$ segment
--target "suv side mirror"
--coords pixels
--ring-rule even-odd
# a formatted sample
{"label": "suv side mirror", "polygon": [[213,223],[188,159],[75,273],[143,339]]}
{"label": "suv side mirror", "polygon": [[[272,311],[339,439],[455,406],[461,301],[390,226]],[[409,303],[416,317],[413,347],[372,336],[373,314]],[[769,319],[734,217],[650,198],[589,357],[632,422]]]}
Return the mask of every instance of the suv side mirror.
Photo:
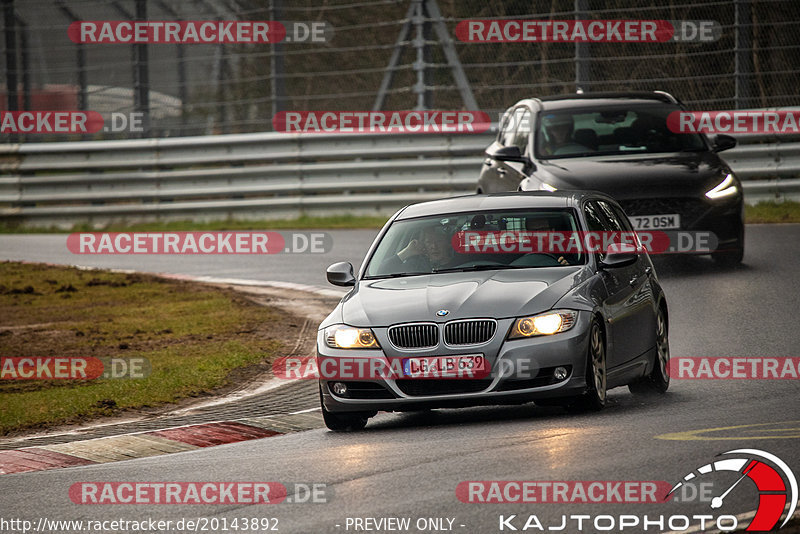
{"label": "suv side mirror", "polygon": [[712,139],[712,152],[719,152],[730,149],[735,147],[738,141],[733,137],[729,135],[723,134],[716,134]]}
{"label": "suv side mirror", "polygon": [[354,286],[356,281],[354,274],[353,265],[349,262],[341,262],[330,265],[327,269],[326,274],[328,282],[337,286]]}
{"label": "suv side mirror", "polygon": [[604,259],[599,262],[600,269],[618,268],[625,267],[634,264],[637,260],[638,253],[636,247],[630,244],[613,244],[608,247]]}
{"label": "suv side mirror", "polygon": [[529,167],[531,167],[533,172],[535,170],[535,166],[531,159],[525,155],[522,154],[518,146],[513,145],[511,146],[503,146],[495,149],[490,153],[488,153],[489,156],[499,161],[509,161],[522,163]]}

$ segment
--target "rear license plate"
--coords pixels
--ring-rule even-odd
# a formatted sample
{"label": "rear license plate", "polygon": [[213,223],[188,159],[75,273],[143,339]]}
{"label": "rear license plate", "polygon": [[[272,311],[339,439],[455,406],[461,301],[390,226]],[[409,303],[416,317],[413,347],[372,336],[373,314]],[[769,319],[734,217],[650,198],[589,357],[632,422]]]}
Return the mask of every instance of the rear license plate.
{"label": "rear license plate", "polygon": [[643,215],[631,216],[630,218],[636,230],[653,230],[676,229],[680,229],[680,214],[666,214],[664,215]]}
{"label": "rear license plate", "polygon": [[438,356],[409,358],[403,359],[403,370],[405,378],[479,378],[487,375],[487,367],[486,358],[481,354],[472,354],[470,355]]}

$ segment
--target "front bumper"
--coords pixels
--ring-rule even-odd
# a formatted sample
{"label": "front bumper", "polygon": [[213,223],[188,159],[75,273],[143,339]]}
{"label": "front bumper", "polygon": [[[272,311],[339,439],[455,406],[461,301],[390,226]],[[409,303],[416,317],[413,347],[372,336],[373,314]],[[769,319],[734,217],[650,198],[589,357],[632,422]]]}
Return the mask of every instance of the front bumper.
{"label": "front bumper", "polygon": [[706,199],[689,198],[628,199],[619,201],[624,211],[630,217],[649,215],[664,215],[676,213],[680,215],[680,231],[693,232],[710,232],[715,236],[716,250],[721,251],[743,248],[744,236],[744,206],[743,197],[739,195],[730,199],[722,199],[718,201],[710,201]]}
{"label": "front bumper", "polygon": [[[494,336],[488,343],[464,347],[450,347],[443,344],[429,350],[401,350],[393,347],[388,338],[387,328],[373,328],[382,350],[346,350],[329,348],[324,341],[322,331],[318,332],[318,365],[323,402],[327,410],[333,412],[362,411],[406,411],[420,409],[522,403],[541,398],[565,397],[581,395],[587,388],[585,376],[591,318],[590,312],[580,311],[575,324],[569,331],[526,339],[505,340],[514,319],[500,319]],[[360,366],[340,366],[341,362],[362,358],[376,364],[379,360],[381,369],[402,369],[402,359],[413,357],[448,356],[480,353],[486,358],[490,371],[487,376],[478,378],[422,378],[414,379],[377,376],[369,371],[345,374],[338,371],[346,367],[352,371]],[[348,388],[344,395],[334,394],[329,386],[334,382],[343,382]],[[566,378],[557,381],[552,372],[557,367],[566,367],[568,371]],[[359,367],[366,370],[379,367],[367,364]]]}

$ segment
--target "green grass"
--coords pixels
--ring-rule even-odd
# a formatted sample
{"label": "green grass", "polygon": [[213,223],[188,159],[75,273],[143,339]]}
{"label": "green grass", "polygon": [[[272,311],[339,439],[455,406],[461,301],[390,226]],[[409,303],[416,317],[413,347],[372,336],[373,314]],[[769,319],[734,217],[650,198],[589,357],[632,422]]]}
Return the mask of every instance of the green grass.
{"label": "green grass", "polygon": [[86,224],[80,224],[68,229],[54,227],[44,228],[30,228],[8,223],[0,223],[0,233],[64,233],[94,231],[120,232],[187,231],[197,231],[246,230],[327,229],[380,229],[389,217],[379,216],[365,216],[341,215],[325,217],[303,217],[291,219],[242,221],[230,220],[203,222],[184,221],[141,223],[135,224],[114,224],[99,228]]}
{"label": "green grass", "polygon": [[746,222],[751,223],[800,223],[800,202],[787,201],[782,203],[767,202],[763,202],[753,206],[746,206]]}
{"label": "green grass", "polygon": [[0,267],[0,353],[5,357],[79,356],[88,357],[140,357],[149,359],[152,373],[144,379],[43,380],[0,380],[0,435],[20,430],[77,422],[130,409],[155,406],[206,393],[264,367],[273,358],[281,354],[284,346],[278,338],[298,325],[300,320],[255,304],[227,290],[146,276],[4,262]]}

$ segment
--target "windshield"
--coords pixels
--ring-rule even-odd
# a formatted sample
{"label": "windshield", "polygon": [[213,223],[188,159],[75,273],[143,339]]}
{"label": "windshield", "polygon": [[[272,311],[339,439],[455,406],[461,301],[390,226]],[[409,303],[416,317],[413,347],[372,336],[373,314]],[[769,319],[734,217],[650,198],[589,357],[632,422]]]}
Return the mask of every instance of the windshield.
{"label": "windshield", "polygon": [[536,134],[536,156],[541,159],[551,159],[573,157],[589,157],[603,155],[658,153],[705,150],[706,146],[701,135],[674,133],[667,128],[667,116],[678,108],[670,106],[657,105],[634,107],[605,107],[601,109],[578,109],[558,111],[544,111],[539,114],[538,127]]}
{"label": "windshield", "polygon": [[365,278],[379,278],[462,271],[568,266],[585,263],[585,253],[564,253],[530,252],[536,248],[530,244],[539,234],[544,235],[548,232],[576,232],[578,227],[574,211],[569,209],[533,209],[523,210],[469,212],[443,216],[439,215],[394,222],[380,241],[367,266]]}

